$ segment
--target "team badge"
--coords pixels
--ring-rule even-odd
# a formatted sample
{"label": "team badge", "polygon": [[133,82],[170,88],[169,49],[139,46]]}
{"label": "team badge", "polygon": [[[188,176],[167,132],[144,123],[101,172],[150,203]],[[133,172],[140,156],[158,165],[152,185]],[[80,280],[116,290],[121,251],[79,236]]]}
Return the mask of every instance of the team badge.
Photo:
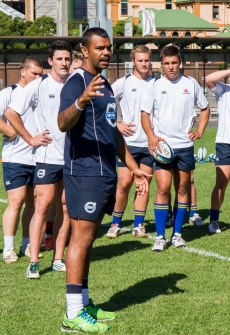
{"label": "team badge", "polygon": [[105,114],[107,122],[113,127],[117,126],[116,125],[116,104],[114,103],[110,103],[107,105],[107,109]]}
{"label": "team badge", "polygon": [[84,206],[85,211],[88,213],[93,213],[96,209],[96,203],[91,202],[87,202]]}
{"label": "team badge", "polygon": [[44,169],[40,169],[39,171],[38,169],[37,176],[39,178],[43,178],[45,175],[45,170]]}
{"label": "team badge", "polygon": [[189,93],[188,89],[184,89],[183,94],[189,94]]}

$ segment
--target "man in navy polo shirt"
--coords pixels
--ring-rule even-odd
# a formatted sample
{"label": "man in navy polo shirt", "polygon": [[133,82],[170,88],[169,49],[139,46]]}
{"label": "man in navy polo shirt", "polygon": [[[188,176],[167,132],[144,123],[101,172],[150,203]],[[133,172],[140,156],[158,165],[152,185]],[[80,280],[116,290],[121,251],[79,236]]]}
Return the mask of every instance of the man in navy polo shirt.
{"label": "man in navy polo shirt", "polygon": [[88,277],[91,252],[93,243],[96,238],[104,213],[111,215],[114,207],[117,178],[116,171],[116,154],[134,174],[138,193],[144,194],[148,187],[147,174],[140,169],[128,150],[121,134],[116,127],[116,105],[112,89],[107,80],[101,76],[101,71],[108,67],[111,56],[111,50],[112,46],[107,32],[100,28],[91,28],[86,31],[82,38],[82,51],[84,58],[81,68],[77,69],[64,85],[61,95],[61,102],[58,123],[60,130],[66,133],[64,156],[65,163],[63,173],[64,186],[66,193],[66,200],[68,211],[71,221],[72,234],[66,257],[67,276],[66,287],[67,311],[62,324],[62,331],[78,331],[90,333],[100,333],[109,331],[109,327],[99,322],[101,320],[111,320],[116,317],[115,313],[101,310],[88,296]]}

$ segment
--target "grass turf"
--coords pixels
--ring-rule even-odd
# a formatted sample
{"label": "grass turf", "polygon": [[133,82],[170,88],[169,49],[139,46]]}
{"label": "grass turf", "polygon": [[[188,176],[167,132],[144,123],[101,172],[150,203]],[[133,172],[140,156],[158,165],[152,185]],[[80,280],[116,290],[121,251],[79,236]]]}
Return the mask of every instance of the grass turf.
{"label": "grass turf", "polygon": [[[230,236],[228,224],[230,218],[228,202],[229,196],[229,190],[227,190],[220,217],[221,234],[212,235],[208,233],[207,226],[198,228],[188,224],[188,215],[182,233],[188,248],[194,248],[194,252],[189,249],[183,249],[177,250],[171,246],[164,253],[155,253],[151,251],[152,238],[138,239],[131,236],[130,232],[124,231],[119,238],[112,240],[106,239],[105,234],[111,221],[110,217],[106,216],[102,225],[99,236],[94,245],[89,282],[91,297],[104,309],[116,311],[117,319],[109,323],[111,327],[110,335],[142,335],[146,334],[171,335],[228,335],[230,324],[228,313],[229,307],[229,300],[228,291],[230,287],[229,277],[230,265],[229,260],[220,260],[218,255],[228,257],[230,253],[228,243]],[[44,257],[40,260],[41,266],[41,280],[29,280],[24,277],[29,258],[22,257],[17,264],[8,265],[0,261],[0,335],[56,335],[60,333],[60,327],[65,309],[65,273],[51,273],[50,268],[52,256],[52,251],[43,252]],[[213,163],[206,162],[205,164],[196,163],[195,182],[197,189],[199,211],[203,219],[208,220],[211,193],[215,180],[215,168]],[[155,228],[153,217],[153,203],[156,187],[153,179],[151,186],[150,199],[146,217],[146,227],[151,238],[155,235]],[[203,138],[195,142],[195,152],[202,145],[206,147],[209,154],[215,152],[214,138],[216,129],[207,129]],[[123,225],[126,229],[132,229],[133,212],[132,203],[134,192],[132,189],[127,209],[124,216]],[[15,244],[18,252],[21,238],[21,227],[19,227]],[[0,199],[7,199],[6,194],[1,184]],[[206,256],[195,253],[195,251],[205,251],[210,253]],[[6,203],[0,203],[0,212],[3,213]],[[167,238],[171,233],[171,228],[167,228]],[[211,257],[211,253],[218,254],[216,257]]]}

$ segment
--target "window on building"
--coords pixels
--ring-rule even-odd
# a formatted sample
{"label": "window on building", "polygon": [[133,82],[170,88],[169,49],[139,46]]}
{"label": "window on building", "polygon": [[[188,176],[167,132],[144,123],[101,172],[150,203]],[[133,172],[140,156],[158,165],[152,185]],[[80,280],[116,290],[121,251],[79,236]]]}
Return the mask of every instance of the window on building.
{"label": "window on building", "polygon": [[159,35],[160,36],[164,37],[165,35],[166,37],[166,32],[165,31],[161,31]]}
{"label": "window on building", "polygon": [[166,9],[172,9],[172,1],[170,0],[166,0]]}
{"label": "window on building", "polygon": [[12,3],[12,8],[24,14],[25,14],[25,4],[23,3]]}
{"label": "window on building", "polygon": [[189,36],[191,36],[191,32],[187,32],[189,31],[185,32],[185,36],[191,37]]}
{"label": "window on building", "polygon": [[213,18],[219,18],[219,6],[213,6]]}
{"label": "window on building", "polygon": [[179,36],[179,33],[175,31],[175,32],[172,33],[172,36]]}
{"label": "window on building", "polygon": [[128,15],[128,0],[121,0],[121,15]]}

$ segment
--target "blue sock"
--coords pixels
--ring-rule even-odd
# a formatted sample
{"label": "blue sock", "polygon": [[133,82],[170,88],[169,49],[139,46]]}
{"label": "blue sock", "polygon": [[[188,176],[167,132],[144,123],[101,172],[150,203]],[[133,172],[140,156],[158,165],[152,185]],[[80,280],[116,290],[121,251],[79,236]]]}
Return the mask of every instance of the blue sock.
{"label": "blue sock", "polygon": [[218,221],[219,220],[219,216],[220,210],[216,210],[210,209],[210,222],[213,221]]}
{"label": "blue sock", "polygon": [[141,224],[143,225],[146,212],[147,211],[143,211],[134,209],[134,228],[138,227],[140,223]]}
{"label": "blue sock", "polygon": [[165,239],[165,228],[168,215],[168,207],[169,209],[168,203],[166,204],[160,204],[154,203],[154,211],[156,228],[157,236],[163,236]]}
{"label": "blue sock", "polygon": [[123,217],[124,211],[123,212],[119,212],[113,211],[112,222],[112,224],[116,224],[120,227],[121,227],[122,215]]}
{"label": "blue sock", "polygon": [[187,211],[188,203],[183,203],[175,202],[174,207],[174,224],[172,237],[175,233],[181,233],[182,227],[184,222],[184,218]]}
{"label": "blue sock", "polygon": [[197,206],[198,205],[192,205],[194,206],[190,206],[189,217],[193,217],[194,214],[198,213]]}

